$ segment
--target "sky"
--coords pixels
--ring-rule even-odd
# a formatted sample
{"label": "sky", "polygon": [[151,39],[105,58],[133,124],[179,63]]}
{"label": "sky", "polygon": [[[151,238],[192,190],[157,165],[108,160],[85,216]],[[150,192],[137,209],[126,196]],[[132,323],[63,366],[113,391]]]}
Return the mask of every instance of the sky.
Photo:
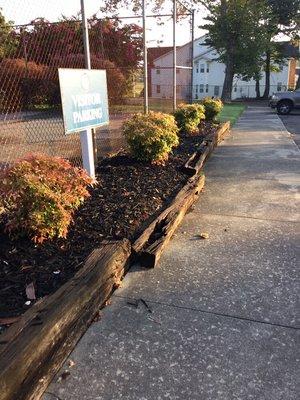
{"label": "sky", "polygon": [[[76,14],[80,9],[80,0],[0,0],[0,7],[6,19],[12,21],[16,24],[25,24],[39,17],[43,17],[50,21],[57,21],[61,15],[70,16]],[[159,46],[167,46],[172,45],[172,22],[169,18],[163,17],[160,22],[158,18],[149,18],[148,21],[147,37],[148,47],[156,47],[159,42]],[[181,45],[191,40],[190,23],[189,18],[177,23],[176,31],[177,35],[176,45]],[[99,12],[100,7],[104,4],[102,0],[85,0],[87,17]],[[197,27],[203,23],[203,9],[202,12],[196,12],[195,19],[195,38],[200,36],[205,32]],[[123,8],[119,9],[118,16],[129,16],[133,14],[131,10]],[[167,2],[165,8],[161,10],[161,13],[170,13],[172,7],[171,2]],[[125,19],[125,23],[136,23],[141,25],[141,19]],[[147,14],[153,14],[150,3],[147,8]],[[98,13],[99,18],[105,14]]]}

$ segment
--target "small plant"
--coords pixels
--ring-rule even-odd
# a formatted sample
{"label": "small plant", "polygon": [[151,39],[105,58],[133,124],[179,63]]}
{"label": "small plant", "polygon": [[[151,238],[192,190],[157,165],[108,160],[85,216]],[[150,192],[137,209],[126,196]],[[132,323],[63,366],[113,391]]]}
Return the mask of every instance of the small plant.
{"label": "small plant", "polygon": [[87,187],[92,184],[92,180],[84,170],[72,166],[68,161],[61,158],[42,155],[33,155],[17,162],[2,174],[0,184],[0,207],[3,211],[1,216],[4,217],[6,230],[15,236],[26,234],[37,243],[41,243],[45,240],[56,237],[65,238],[67,234],[69,225],[72,221],[74,212],[89,195]]}
{"label": "small plant", "polygon": [[178,127],[181,133],[194,134],[198,133],[198,126],[205,117],[204,111],[205,111],[203,106],[199,104],[181,104],[174,113],[174,116]]}
{"label": "small plant", "polygon": [[134,115],[131,119],[127,120],[123,125],[123,131],[133,157],[141,161],[145,161],[155,163],[162,163],[168,159],[168,156],[174,146],[175,147],[179,144],[178,129],[173,116],[171,115],[158,112],[149,112],[149,114],[143,114],[139,113]]}
{"label": "small plant", "polygon": [[212,122],[216,120],[216,118],[222,110],[223,108],[223,104],[221,100],[217,98],[215,99],[209,97],[205,97],[201,102],[205,109],[205,119]]}

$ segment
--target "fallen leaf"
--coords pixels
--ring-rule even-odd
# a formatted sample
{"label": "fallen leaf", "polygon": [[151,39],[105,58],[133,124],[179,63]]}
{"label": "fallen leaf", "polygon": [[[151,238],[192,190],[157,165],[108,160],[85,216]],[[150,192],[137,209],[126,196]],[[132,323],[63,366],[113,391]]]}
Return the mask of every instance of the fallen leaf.
{"label": "fallen leaf", "polygon": [[209,238],[209,234],[205,232],[203,232],[199,234],[198,237],[202,239],[208,239]]}
{"label": "fallen leaf", "polygon": [[74,365],[75,367],[75,362],[74,361],[70,359],[69,361],[68,359],[68,365],[71,369]]}
{"label": "fallen leaf", "polygon": [[34,300],[36,299],[34,283],[32,282],[26,286],[26,295],[29,300]]}

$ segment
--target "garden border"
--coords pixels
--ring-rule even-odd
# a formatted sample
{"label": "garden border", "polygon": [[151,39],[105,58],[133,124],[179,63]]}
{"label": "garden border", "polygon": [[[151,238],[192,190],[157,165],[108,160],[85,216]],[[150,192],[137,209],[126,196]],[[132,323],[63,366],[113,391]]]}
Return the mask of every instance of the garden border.
{"label": "garden border", "polygon": [[187,174],[192,176],[166,209],[149,225],[132,245],[133,250],[142,266],[152,268],[156,266],[164,248],[170,240],[177,227],[190,207],[195,202],[201,191],[205,182],[205,177],[201,173],[202,168],[210,156],[213,150],[224,138],[229,133],[230,127],[229,121],[222,124],[216,132],[208,136],[197,151],[192,154],[188,161],[184,164],[183,169]]}
{"label": "garden border", "polygon": [[100,307],[104,305],[115,287],[119,285],[120,280],[130,265],[131,247],[129,240],[125,239],[120,241],[105,242],[91,253],[84,265],[75,276],[62,286],[53,294],[42,299],[25,312],[19,321],[14,324],[0,336],[0,383],[1,389],[0,400],[36,400],[40,398],[55,375],[80,338],[91,323]]}
{"label": "garden border", "polygon": [[149,225],[132,245],[127,239],[103,242],[100,247],[91,252],[84,265],[75,276],[62,286],[54,293],[42,299],[25,312],[19,320],[0,336],[0,381],[1,387],[0,400],[39,400],[49,384],[90,324],[99,310],[105,303],[133,262],[137,260],[145,267],[155,267],[163,251],[188,210],[197,199],[204,185],[205,179],[201,170],[214,148],[230,130],[230,122],[225,122],[215,133],[208,136],[197,152],[192,155],[182,169],[192,176],[175,197],[169,206],[163,210],[157,218]]}

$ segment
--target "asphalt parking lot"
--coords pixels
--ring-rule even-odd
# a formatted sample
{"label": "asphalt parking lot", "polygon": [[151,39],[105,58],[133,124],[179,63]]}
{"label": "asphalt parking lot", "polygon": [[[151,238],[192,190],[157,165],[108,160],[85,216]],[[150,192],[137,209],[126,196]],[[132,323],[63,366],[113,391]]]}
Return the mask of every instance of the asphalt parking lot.
{"label": "asphalt parking lot", "polygon": [[300,148],[300,109],[296,110],[294,110],[288,115],[284,116],[280,116],[280,117],[286,128],[293,136],[294,141],[295,141],[299,148]]}

